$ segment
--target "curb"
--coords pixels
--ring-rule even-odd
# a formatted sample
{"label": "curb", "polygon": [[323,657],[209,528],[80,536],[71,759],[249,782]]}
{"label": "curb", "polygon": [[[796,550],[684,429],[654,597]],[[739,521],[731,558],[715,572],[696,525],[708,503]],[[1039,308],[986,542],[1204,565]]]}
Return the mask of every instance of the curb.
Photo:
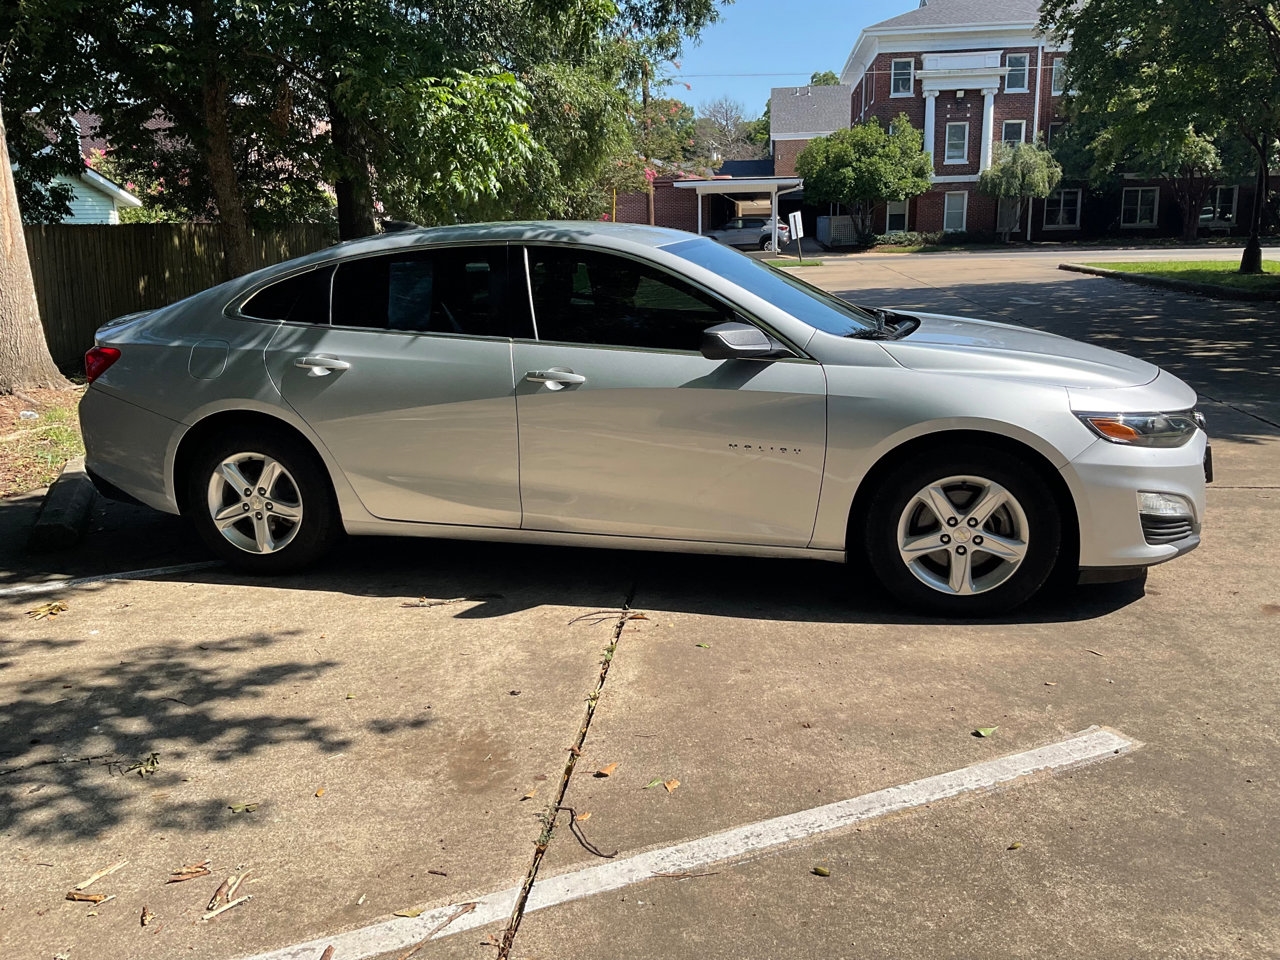
{"label": "curb", "polygon": [[67,461],[58,477],[49,488],[28,537],[27,548],[29,552],[51,551],[72,546],[83,537],[96,495],[95,489],[86,472],[83,457]]}
{"label": "curb", "polygon": [[1099,276],[1145,286],[1168,289],[1205,296],[1210,298],[1252,302],[1271,302],[1280,301],[1280,294],[1270,292],[1241,290],[1216,284],[1189,281],[1086,266],[1072,263],[1061,263],[1057,266],[1061,270]]}

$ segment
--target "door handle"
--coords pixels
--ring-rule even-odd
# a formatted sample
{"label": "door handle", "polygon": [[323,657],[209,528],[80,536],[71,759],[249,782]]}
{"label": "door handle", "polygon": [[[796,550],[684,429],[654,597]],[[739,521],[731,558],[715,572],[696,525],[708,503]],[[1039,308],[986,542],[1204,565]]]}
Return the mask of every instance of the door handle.
{"label": "door handle", "polygon": [[308,376],[313,377],[327,376],[334,371],[344,371],[350,369],[350,363],[339,359],[323,356],[305,356],[295,359],[294,363],[295,367],[308,370]]}
{"label": "door handle", "polygon": [[588,378],[570,371],[553,368],[545,371],[533,371],[527,372],[524,379],[529,382],[547,384],[550,389],[560,389],[568,385],[576,385],[586,383]]}

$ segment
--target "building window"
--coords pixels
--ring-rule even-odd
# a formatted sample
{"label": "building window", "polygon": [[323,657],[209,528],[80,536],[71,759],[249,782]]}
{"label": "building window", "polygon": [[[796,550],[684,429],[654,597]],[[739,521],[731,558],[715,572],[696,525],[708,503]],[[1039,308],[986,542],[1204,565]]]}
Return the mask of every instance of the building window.
{"label": "building window", "polygon": [[1136,188],[1125,188],[1123,192],[1121,222],[1121,227],[1153,227],[1157,226],[1158,206],[1158,187],[1138,187]]}
{"label": "building window", "polygon": [[887,203],[886,224],[886,234],[902,233],[907,230],[909,200],[891,201]]}
{"label": "building window", "polygon": [[1229,228],[1235,224],[1235,212],[1238,187],[1232,186],[1218,186],[1209,189],[1200,216],[1200,226],[1208,228]]}
{"label": "building window", "polygon": [[949,163],[967,163],[967,151],[968,123],[946,123],[946,136],[944,162]]}
{"label": "building window", "polygon": [[891,97],[913,96],[914,84],[914,59],[894,59],[892,63],[891,86]]}
{"label": "building window", "polygon": [[1081,189],[1060,189],[1053,192],[1045,201],[1044,216],[1044,228],[1049,229],[1069,229],[1078,228],[1080,223]]}
{"label": "building window", "polygon": [[1057,96],[1063,94],[1065,90],[1065,78],[1066,62],[1064,57],[1059,57],[1053,60],[1051,79],[1051,91],[1052,95]]}
{"label": "building window", "polygon": [[1006,65],[1008,69],[1005,79],[1005,92],[1028,92],[1028,70],[1029,54],[1007,54],[1006,59]]}
{"label": "building window", "polygon": [[947,192],[944,198],[944,220],[943,227],[945,232],[957,232],[966,230],[967,192]]}
{"label": "building window", "polygon": [[1004,120],[1002,126],[1002,133],[1001,140],[1005,143],[1021,143],[1025,142],[1025,120]]}
{"label": "building window", "polygon": [[1065,121],[1053,121],[1048,124],[1046,132],[1046,145],[1051,145],[1057,141],[1057,138],[1064,134],[1067,125]]}

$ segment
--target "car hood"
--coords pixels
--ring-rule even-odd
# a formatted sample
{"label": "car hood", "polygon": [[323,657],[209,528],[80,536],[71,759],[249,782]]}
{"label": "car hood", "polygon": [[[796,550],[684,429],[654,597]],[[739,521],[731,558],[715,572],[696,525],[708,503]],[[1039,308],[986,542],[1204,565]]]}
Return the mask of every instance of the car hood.
{"label": "car hood", "polygon": [[1148,384],[1158,376],[1159,368],[1145,361],[1057,335],[1008,324],[911,311],[895,311],[919,319],[920,327],[902,340],[879,342],[886,352],[899,363],[913,370],[978,375],[1053,384],[1076,388],[1112,388]]}

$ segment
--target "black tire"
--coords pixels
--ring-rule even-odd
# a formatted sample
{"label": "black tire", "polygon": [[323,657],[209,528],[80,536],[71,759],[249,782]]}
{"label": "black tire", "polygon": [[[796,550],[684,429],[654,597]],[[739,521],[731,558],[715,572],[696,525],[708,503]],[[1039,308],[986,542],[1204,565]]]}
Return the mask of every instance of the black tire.
{"label": "black tire", "polygon": [[759,241],[758,247],[760,251],[765,251],[770,249],[771,245],[771,239],[768,237],[762,237]]}
{"label": "black tire", "polygon": [[[1004,450],[960,446],[925,452],[890,471],[872,497],[863,516],[863,547],[873,571],[887,590],[906,606],[948,616],[987,616],[1009,611],[1033,597],[1052,575],[1063,541],[1063,525],[1058,503],[1046,480],[1035,469]],[[940,505],[935,497],[921,497],[933,487],[941,490],[947,501]],[[987,517],[982,503],[988,497],[1000,504]],[[904,555],[903,546],[918,548],[909,561]],[[929,551],[936,538],[947,543]],[[1008,551],[1007,558],[990,550]],[[947,521],[939,519],[950,510]]]}
{"label": "black tire", "polygon": [[[250,574],[271,575],[290,573],[314,563],[332,548],[342,532],[336,501],[327,473],[318,455],[306,443],[282,431],[237,434],[233,431],[213,438],[193,459],[187,480],[183,511],[211,550],[228,563]],[[223,473],[223,464],[233,462],[251,494],[245,497]],[[242,508],[242,518],[219,525],[214,519],[215,502],[224,512]],[[258,487],[270,461],[281,468],[268,488]],[[258,530],[265,529],[267,548],[259,550]],[[296,512],[296,522],[286,515]]]}

